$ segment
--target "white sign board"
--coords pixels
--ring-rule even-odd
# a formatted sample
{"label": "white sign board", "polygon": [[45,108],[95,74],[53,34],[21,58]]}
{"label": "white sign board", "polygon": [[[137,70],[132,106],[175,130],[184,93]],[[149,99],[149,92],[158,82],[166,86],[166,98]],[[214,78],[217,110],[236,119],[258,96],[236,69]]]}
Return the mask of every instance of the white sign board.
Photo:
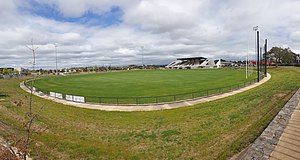
{"label": "white sign board", "polygon": [[85,102],[85,98],[81,96],[73,96],[73,101],[78,102],[84,103]]}
{"label": "white sign board", "polygon": [[66,100],[73,101],[73,96],[71,95],[66,95]]}
{"label": "white sign board", "polygon": [[60,93],[56,93],[55,97],[61,99],[63,99],[63,95]]}
{"label": "white sign board", "polygon": [[50,96],[52,97],[56,97],[56,93],[54,92],[50,92]]}

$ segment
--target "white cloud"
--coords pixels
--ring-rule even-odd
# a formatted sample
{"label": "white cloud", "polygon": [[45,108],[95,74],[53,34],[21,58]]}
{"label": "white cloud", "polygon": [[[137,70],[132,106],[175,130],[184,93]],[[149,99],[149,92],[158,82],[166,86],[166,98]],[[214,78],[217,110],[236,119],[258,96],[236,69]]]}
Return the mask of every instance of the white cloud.
{"label": "white cloud", "polygon": [[[163,32],[170,32],[177,29],[187,29],[195,27],[197,23],[193,19],[193,15],[191,15],[191,11],[187,11],[185,7],[180,7],[173,2],[165,3],[160,3],[160,1],[142,1],[136,8],[125,12],[125,19],[124,17],[125,23],[132,25],[137,26],[147,31],[156,32],[160,33]],[[167,4],[174,4],[171,6]]]}
{"label": "white cloud", "polygon": [[37,60],[38,67],[55,68],[55,52],[54,43],[58,44],[59,67],[113,64],[113,65],[132,64],[141,64],[141,46],[144,46],[145,64],[157,64],[166,63],[178,57],[197,56],[206,56],[212,58],[225,58],[240,59],[245,56],[249,46],[250,53],[254,51],[254,37],[253,26],[259,25],[262,39],[269,38],[269,47],[275,46],[289,46],[295,51],[300,51],[300,18],[298,14],[300,7],[300,2],[296,0],[281,1],[277,0],[246,0],[242,1],[230,0],[225,1],[213,0],[187,0],[183,1],[177,0],[62,0],[43,0],[38,2],[50,5],[62,15],[68,18],[76,18],[80,17],[89,11],[100,15],[109,11],[113,7],[120,7],[124,14],[121,18],[122,22],[117,25],[112,25],[107,27],[59,21],[36,15],[32,15],[28,12],[21,12],[19,8],[31,8],[29,1],[13,0],[1,2],[0,7],[0,55],[0,66],[30,66],[31,52],[24,46],[30,44],[31,38],[39,48]]}

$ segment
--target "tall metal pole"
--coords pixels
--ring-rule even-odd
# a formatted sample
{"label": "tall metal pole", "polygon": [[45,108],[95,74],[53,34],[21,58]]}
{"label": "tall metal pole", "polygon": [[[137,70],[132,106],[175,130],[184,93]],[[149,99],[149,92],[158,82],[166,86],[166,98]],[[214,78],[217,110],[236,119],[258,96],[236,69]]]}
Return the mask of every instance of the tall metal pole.
{"label": "tall metal pole", "polygon": [[142,52],[142,61],[143,69],[145,69],[144,66],[145,68],[144,61],[144,53],[143,55],[144,50],[144,46],[141,46]]}
{"label": "tall metal pole", "polygon": [[259,76],[260,72],[259,67],[260,69],[259,65],[260,61],[259,63],[260,59],[259,61],[260,57],[259,52],[260,51],[259,42],[259,31],[257,31],[257,82],[261,81],[260,80],[260,74]]}
{"label": "tall metal pole", "polygon": [[246,62],[246,79],[248,79],[248,53],[247,51]]}
{"label": "tall metal pole", "polygon": [[246,61],[246,79],[248,79],[248,70],[249,68],[248,63],[248,59],[249,45],[249,40],[247,40],[247,48]]}
{"label": "tall metal pole", "polygon": [[267,74],[267,39],[265,39],[265,43],[264,47],[265,53],[264,57],[265,67],[264,74],[266,78]]}
{"label": "tall metal pole", "polygon": [[56,53],[56,75],[58,75],[58,71],[57,58],[57,44],[54,44]]}
{"label": "tall metal pole", "polygon": [[263,47],[260,47],[260,59],[258,60],[260,60],[259,64],[260,70],[260,72],[264,72],[262,70],[262,62],[263,56],[262,58],[263,51]]}

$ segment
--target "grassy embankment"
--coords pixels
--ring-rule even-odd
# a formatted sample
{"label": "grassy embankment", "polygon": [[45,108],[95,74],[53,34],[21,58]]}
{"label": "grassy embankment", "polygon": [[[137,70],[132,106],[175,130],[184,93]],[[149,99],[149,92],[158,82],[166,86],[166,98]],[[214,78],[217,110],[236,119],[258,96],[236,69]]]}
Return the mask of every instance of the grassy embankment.
{"label": "grassy embankment", "polygon": [[[76,108],[55,103],[50,101],[35,97],[34,100],[35,112],[40,106],[44,106],[43,111],[35,123],[35,129],[41,129],[45,131],[33,135],[33,143],[31,143],[31,155],[37,159],[193,159],[225,159],[231,156],[250,144],[260,133],[300,86],[300,68],[280,68],[276,69],[271,69],[272,79],[263,85],[256,88],[237,95],[215,101],[188,107],[170,110],[147,112],[134,112],[130,113],[118,112],[110,112]],[[19,120],[23,118],[28,102],[28,94],[21,90],[18,86],[22,79],[11,79],[9,80],[0,80],[0,92],[7,94],[6,100],[0,102],[0,119],[8,123],[20,126]],[[23,107],[16,107],[12,102],[21,99],[24,101]]]}

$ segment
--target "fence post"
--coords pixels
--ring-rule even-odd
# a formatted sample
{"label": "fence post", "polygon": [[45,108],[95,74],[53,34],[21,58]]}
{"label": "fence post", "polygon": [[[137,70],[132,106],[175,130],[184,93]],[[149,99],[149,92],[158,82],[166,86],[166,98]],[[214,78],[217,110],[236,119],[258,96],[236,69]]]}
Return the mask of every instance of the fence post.
{"label": "fence post", "polygon": [[117,98],[117,105],[119,105],[119,98]]}
{"label": "fence post", "polygon": [[176,95],[174,95],[174,101],[176,101]]}
{"label": "fence post", "polygon": [[158,98],[156,96],[156,103],[158,103]]}
{"label": "fence post", "polygon": [[207,92],[207,97],[208,95],[208,90],[206,90]]}
{"label": "fence post", "polygon": [[192,93],[192,99],[194,99],[194,93]]}
{"label": "fence post", "polygon": [[136,98],[136,104],[138,104],[138,98]]}

